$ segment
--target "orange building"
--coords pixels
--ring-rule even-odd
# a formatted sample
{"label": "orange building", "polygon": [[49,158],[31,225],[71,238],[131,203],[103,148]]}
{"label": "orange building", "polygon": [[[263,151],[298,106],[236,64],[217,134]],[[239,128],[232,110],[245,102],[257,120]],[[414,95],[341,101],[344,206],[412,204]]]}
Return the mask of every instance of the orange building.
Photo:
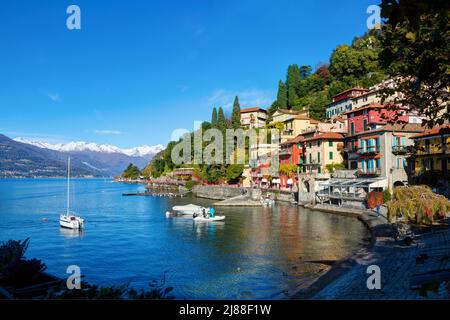
{"label": "orange building", "polygon": [[[286,141],[280,145],[280,151],[279,155],[280,161],[280,172],[281,188],[289,188],[297,184],[297,172],[300,166],[303,162],[303,145],[302,143],[304,138],[302,135],[298,135],[298,136],[292,139]],[[289,168],[290,174],[288,174],[284,171]],[[296,168],[295,172],[293,172],[292,168]]]}

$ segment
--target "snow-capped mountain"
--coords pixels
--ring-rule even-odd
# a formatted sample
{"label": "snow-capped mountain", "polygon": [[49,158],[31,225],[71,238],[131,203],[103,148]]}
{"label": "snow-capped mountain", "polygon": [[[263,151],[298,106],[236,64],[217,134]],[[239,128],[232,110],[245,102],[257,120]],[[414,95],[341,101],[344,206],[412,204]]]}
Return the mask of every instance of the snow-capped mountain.
{"label": "snow-capped mountain", "polygon": [[65,143],[53,144],[43,141],[33,140],[20,137],[13,139],[18,142],[29,144],[37,147],[63,152],[82,152],[86,151],[104,153],[117,153],[126,155],[132,157],[142,157],[153,156],[165,148],[161,144],[152,146],[145,145],[127,149],[122,149],[116,146],[107,144],[101,144],[91,143],[80,141]]}

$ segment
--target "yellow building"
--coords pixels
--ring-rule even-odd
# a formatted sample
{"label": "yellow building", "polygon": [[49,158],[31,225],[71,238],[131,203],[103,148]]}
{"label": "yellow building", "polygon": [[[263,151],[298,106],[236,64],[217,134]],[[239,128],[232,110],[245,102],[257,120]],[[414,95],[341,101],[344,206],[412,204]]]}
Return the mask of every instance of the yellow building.
{"label": "yellow building", "polygon": [[342,134],[334,132],[325,132],[323,133],[318,133],[312,137],[306,138],[303,140],[304,146],[304,172],[315,173],[328,173],[326,166],[332,164],[339,164],[343,163],[343,152],[344,138]]}
{"label": "yellow building", "polygon": [[450,174],[450,124],[445,124],[433,128],[412,137],[414,140],[414,149],[415,151],[413,157],[414,173],[416,177],[427,172],[433,172],[439,174],[440,177]]}
{"label": "yellow building", "polygon": [[271,125],[275,126],[282,123],[283,127],[281,133],[281,141],[282,143],[299,135],[308,130],[319,128],[319,121],[309,118],[307,111],[296,111],[290,110],[280,109],[276,111],[272,117]]}

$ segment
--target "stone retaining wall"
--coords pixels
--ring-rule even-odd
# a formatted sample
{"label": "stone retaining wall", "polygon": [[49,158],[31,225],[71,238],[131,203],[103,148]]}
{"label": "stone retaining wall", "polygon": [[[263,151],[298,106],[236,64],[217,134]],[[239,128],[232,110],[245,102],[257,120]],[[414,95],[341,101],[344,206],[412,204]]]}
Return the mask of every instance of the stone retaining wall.
{"label": "stone retaining wall", "polygon": [[245,188],[241,188],[224,186],[211,186],[195,185],[192,191],[194,195],[198,197],[216,200],[222,200],[242,195]]}

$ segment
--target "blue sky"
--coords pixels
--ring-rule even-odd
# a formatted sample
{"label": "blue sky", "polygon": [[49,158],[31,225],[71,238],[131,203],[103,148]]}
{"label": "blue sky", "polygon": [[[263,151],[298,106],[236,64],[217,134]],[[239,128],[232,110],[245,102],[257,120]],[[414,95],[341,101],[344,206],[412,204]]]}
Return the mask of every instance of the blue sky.
{"label": "blue sky", "polygon": [[[335,45],[351,42],[354,36],[366,33],[367,7],[380,1],[350,0],[346,1],[256,0],[164,0],[159,1],[45,0],[3,0],[0,12],[0,133],[13,137],[22,136],[55,142],[78,140],[115,144],[120,147],[131,147],[144,144],[166,144],[175,128],[192,129],[194,120],[209,120],[212,106],[224,106],[228,112],[235,94],[240,97],[242,107],[257,106],[267,107],[275,99],[278,80],[285,78],[287,66],[291,63],[316,65],[327,61]],[[66,29],[67,8],[71,3],[81,7],[81,30]]]}

